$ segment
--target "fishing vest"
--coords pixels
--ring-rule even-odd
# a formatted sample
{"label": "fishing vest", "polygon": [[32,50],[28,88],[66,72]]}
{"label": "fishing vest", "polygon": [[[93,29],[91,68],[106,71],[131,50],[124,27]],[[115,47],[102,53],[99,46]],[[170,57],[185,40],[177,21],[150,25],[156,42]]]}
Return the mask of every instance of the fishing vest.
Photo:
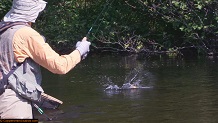
{"label": "fishing vest", "polygon": [[[9,28],[0,34],[0,47],[4,49],[0,49],[0,67],[2,76],[3,76],[0,81],[0,89],[5,89],[9,87],[10,88],[16,92],[16,93],[25,98],[35,102],[40,101],[41,97],[41,93],[43,93],[44,92],[41,86],[40,87],[42,78],[40,68],[40,66],[31,59],[27,58],[23,63],[19,63],[15,62],[14,57],[12,43],[15,32],[21,28],[25,27],[25,25],[16,25]],[[13,58],[13,60],[7,60],[10,59]]]}

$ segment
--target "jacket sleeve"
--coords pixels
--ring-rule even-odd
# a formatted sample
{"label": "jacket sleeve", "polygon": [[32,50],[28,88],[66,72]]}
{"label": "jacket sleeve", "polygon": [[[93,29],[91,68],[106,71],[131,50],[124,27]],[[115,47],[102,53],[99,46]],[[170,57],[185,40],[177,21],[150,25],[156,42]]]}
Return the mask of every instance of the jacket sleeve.
{"label": "jacket sleeve", "polygon": [[79,51],[77,50],[72,51],[70,54],[66,55],[60,55],[57,53],[45,42],[43,37],[37,32],[31,28],[29,27],[25,27],[20,29],[15,33],[13,40],[13,49],[15,57],[15,60],[18,62],[23,62],[25,59],[26,58],[30,57],[31,58],[37,63],[50,71],[57,74],[65,74],[71,70],[73,68],[81,61],[81,57]]}

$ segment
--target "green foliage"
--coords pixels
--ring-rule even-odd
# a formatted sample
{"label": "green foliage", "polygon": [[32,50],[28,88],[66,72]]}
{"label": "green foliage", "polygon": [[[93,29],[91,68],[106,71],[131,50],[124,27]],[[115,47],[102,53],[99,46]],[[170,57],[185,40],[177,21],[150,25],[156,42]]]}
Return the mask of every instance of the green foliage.
{"label": "green foliage", "polygon": [[[35,26],[34,27],[45,36],[50,43],[59,46],[68,46],[70,47],[85,36],[90,28],[93,27],[93,28],[88,38],[92,43],[95,48],[91,49],[103,50],[135,52],[133,53],[144,52],[167,52],[165,53],[175,52],[175,47],[177,52],[182,49],[192,47],[197,48],[199,52],[203,52],[207,53],[216,52],[218,27],[218,4],[217,0],[194,0],[190,1],[186,0],[168,0],[166,1],[160,0],[88,0],[47,0],[48,3],[45,12],[39,17]],[[0,12],[1,18],[10,9],[11,1],[5,0],[1,0],[0,7]],[[107,9],[101,13],[106,4]]]}
{"label": "green foliage", "polygon": [[3,18],[5,15],[10,9],[11,8],[12,0],[1,0],[0,3],[0,20],[3,19]]}
{"label": "green foliage", "polygon": [[78,1],[74,0],[75,1],[69,0],[48,0],[48,4],[44,12],[39,18],[36,24],[36,28],[47,37],[48,37],[48,40],[50,40],[54,42],[75,41],[75,39],[79,39],[83,38],[78,36],[81,36],[79,35],[84,29],[85,21],[80,15],[82,9],[83,11],[83,5],[80,4],[79,6]]}
{"label": "green foliage", "polygon": [[[171,0],[169,1],[162,2],[154,1],[149,4],[149,2],[144,3],[143,5],[149,8],[149,12],[153,14],[154,15],[161,17],[163,19],[164,23],[170,23],[172,27],[172,32],[173,32],[179,29],[182,33],[180,33],[180,38],[182,35],[181,44],[177,43],[173,45],[182,46],[195,46],[200,48],[198,49],[203,49],[206,53],[210,52],[214,50],[211,45],[215,46],[217,34],[215,33],[217,29],[217,18],[218,10],[217,12],[218,2],[215,0],[203,0],[205,1],[199,0],[194,0],[190,1],[182,0]],[[172,40],[168,42],[170,42],[177,41],[176,37]]]}

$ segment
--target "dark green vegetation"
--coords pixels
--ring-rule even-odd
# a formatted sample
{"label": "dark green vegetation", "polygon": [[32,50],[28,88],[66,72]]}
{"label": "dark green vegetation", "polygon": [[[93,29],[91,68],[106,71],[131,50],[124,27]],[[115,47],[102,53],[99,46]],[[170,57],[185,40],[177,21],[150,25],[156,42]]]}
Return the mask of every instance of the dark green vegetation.
{"label": "dark green vegetation", "polygon": [[[171,53],[168,55],[175,55],[179,53],[186,53],[183,51],[189,51],[192,53],[213,55],[217,53],[218,14],[218,4],[217,0],[165,0],[167,1],[159,0],[109,0],[105,10],[97,21],[95,26],[93,24],[108,1],[102,0],[47,0],[48,4],[46,10],[38,19],[35,28],[44,35],[49,43],[54,45],[61,52],[67,51],[79,40],[86,35],[91,26],[94,26],[88,40],[92,41],[92,51],[113,51],[111,52],[125,51],[133,53],[137,53],[142,52],[149,53],[153,52],[158,53]],[[0,7],[0,17],[3,17],[6,12],[10,9],[10,4],[9,0],[1,0]]]}

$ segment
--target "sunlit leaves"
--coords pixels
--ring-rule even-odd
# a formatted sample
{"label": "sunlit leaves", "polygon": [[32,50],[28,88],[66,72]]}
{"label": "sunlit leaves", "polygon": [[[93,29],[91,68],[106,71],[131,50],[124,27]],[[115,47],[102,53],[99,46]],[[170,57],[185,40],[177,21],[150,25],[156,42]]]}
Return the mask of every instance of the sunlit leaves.
{"label": "sunlit leaves", "polygon": [[[211,40],[216,40],[217,36],[218,22],[218,0],[138,0],[114,0],[113,5],[108,5],[106,10],[102,12],[100,18],[96,20],[104,7],[108,3],[104,0],[47,0],[48,3],[45,14],[38,18],[35,28],[45,35],[47,39],[53,42],[60,42],[61,39],[68,43],[70,42],[74,43],[84,37],[89,29],[93,26],[93,29],[88,38],[94,42],[91,43],[97,47],[110,47],[111,49],[115,48],[131,52],[138,52],[146,48],[159,51],[164,49],[170,51],[170,48],[176,46],[194,46],[211,44]],[[9,4],[9,0],[1,0],[0,5],[0,12],[1,18],[10,8],[11,4]],[[106,1],[110,2],[113,0],[108,0]]]}
{"label": "sunlit leaves", "polygon": [[12,0],[0,0],[0,21],[10,9],[12,4]]}

